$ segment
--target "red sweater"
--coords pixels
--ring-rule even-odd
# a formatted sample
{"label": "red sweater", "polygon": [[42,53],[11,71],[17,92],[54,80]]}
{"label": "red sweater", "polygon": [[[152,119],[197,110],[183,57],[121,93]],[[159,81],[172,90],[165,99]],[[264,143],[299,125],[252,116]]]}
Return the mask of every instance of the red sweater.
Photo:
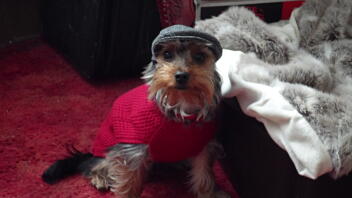
{"label": "red sweater", "polygon": [[152,160],[159,162],[174,162],[187,159],[196,155],[200,152],[209,141],[213,138],[215,130],[215,122],[197,122],[195,121],[190,124],[186,124],[174,121],[169,119],[163,115],[154,101],[147,100],[148,89],[147,85],[142,85],[126,93],[118,98],[114,103],[112,109],[102,125],[93,144],[92,151],[93,155],[100,157],[104,157],[108,148],[118,143],[149,144],[149,152]]}

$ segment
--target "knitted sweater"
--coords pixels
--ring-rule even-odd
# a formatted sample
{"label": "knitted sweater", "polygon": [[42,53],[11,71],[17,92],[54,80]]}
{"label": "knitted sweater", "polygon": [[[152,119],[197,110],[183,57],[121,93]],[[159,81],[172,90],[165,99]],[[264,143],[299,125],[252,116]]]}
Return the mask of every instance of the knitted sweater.
{"label": "knitted sweater", "polygon": [[149,145],[149,152],[152,160],[159,162],[174,162],[186,159],[197,155],[214,136],[215,128],[214,122],[200,122],[194,121],[189,124],[173,121],[164,116],[154,101],[151,101],[147,99],[148,89],[148,85],[142,85],[135,88],[121,96],[114,102],[112,109],[103,123],[98,133],[93,145],[92,150],[93,155],[100,157],[104,157],[108,149],[112,146],[119,143],[145,144]]}

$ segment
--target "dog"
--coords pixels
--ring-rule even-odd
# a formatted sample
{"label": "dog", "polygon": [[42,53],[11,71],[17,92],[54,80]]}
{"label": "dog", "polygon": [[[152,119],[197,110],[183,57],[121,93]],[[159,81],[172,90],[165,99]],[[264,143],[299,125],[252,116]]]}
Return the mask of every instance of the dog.
{"label": "dog", "polygon": [[92,153],[82,153],[74,149],[69,149],[71,156],[65,159],[57,161],[44,172],[42,177],[45,182],[52,184],[70,175],[77,173],[83,173],[97,189],[109,189],[117,195],[124,198],[131,198],[140,197],[143,188],[143,184],[152,166],[160,162],[165,163],[176,163],[181,162],[190,165],[190,179],[191,189],[198,198],[230,197],[228,194],[218,189],[215,183],[212,171],[212,166],[217,157],[220,146],[214,140],[214,134],[216,130],[216,123],[214,119],[220,99],[221,80],[215,68],[215,62],[221,57],[222,49],[218,40],[209,34],[181,25],[174,25],[161,31],[152,44],[152,60],[143,73],[144,84],[120,96],[114,103],[111,111],[103,123],[92,147]]}

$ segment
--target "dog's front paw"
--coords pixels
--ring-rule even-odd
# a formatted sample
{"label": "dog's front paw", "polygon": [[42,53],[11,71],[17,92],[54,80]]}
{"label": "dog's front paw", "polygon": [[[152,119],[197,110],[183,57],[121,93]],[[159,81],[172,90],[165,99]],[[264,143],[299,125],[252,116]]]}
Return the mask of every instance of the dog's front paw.
{"label": "dog's front paw", "polygon": [[214,192],[205,194],[197,194],[197,198],[231,198],[231,196],[227,193],[223,191],[218,191]]}
{"label": "dog's front paw", "polygon": [[227,193],[223,191],[218,191],[214,193],[215,196],[213,197],[218,198],[231,198],[231,196]]}

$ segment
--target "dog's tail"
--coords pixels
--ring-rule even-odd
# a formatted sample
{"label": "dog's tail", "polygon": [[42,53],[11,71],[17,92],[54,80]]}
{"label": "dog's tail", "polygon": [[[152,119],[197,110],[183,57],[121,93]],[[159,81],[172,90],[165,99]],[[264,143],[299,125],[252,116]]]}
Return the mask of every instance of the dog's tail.
{"label": "dog's tail", "polygon": [[85,175],[89,174],[89,173],[91,169],[101,158],[94,157],[91,153],[82,153],[72,146],[67,146],[67,150],[69,154],[70,155],[66,158],[61,160],[58,160],[53,164],[42,174],[42,178],[46,183],[51,184],[57,183],[59,181],[69,176],[79,173],[85,174]]}

